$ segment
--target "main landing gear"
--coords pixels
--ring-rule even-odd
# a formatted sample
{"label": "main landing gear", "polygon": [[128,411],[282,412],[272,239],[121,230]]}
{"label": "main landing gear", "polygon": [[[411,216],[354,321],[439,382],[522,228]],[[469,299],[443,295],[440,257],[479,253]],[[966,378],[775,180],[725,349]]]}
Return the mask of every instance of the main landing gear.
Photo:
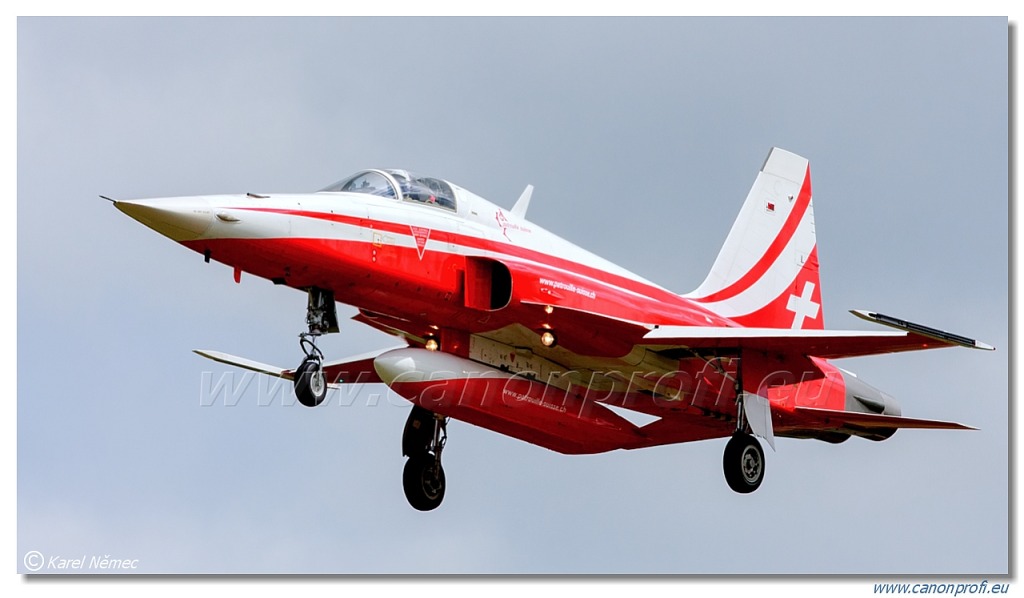
{"label": "main landing gear", "polygon": [[408,457],[403,473],[403,485],[406,498],[411,506],[420,511],[429,511],[438,507],[442,502],[445,492],[445,476],[441,461],[441,454],[447,439],[446,426],[448,418],[434,413],[421,407],[414,405],[405,426],[402,441],[402,454]]}
{"label": "main landing gear", "polygon": [[314,287],[308,290],[307,317],[308,332],[300,333],[300,346],[306,356],[295,371],[293,383],[296,397],[301,404],[308,407],[315,407],[323,402],[328,387],[323,368],[323,353],[316,345],[317,338],[324,334],[338,331],[335,303],[332,292]]}
{"label": "main landing gear", "polygon": [[765,457],[763,449],[755,437],[747,431],[747,425],[743,403],[743,394],[739,393],[737,400],[737,428],[726,446],[723,458],[723,467],[726,480],[730,488],[736,492],[744,494],[753,492],[758,489],[764,477],[765,467]]}

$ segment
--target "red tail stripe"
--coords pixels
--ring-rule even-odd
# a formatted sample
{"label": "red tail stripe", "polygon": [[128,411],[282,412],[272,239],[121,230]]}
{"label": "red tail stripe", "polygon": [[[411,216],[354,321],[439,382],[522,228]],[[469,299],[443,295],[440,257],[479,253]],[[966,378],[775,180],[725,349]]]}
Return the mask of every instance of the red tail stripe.
{"label": "red tail stripe", "polygon": [[777,260],[794,235],[810,203],[811,195],[810,173],[808,166],[801,189],[798,196],[797,202],[779,233],[760,260],[744,275],[733,283],[723,289],[704,297],[695,299],[700,302],[715,302],[729,299],[739,294],[747,289],[760,279]]}

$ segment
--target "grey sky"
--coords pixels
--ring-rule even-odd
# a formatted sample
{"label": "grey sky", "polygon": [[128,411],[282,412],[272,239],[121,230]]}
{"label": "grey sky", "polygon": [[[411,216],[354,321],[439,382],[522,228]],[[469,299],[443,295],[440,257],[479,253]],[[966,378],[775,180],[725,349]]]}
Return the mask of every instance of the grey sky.
{"label": "grey sky", "polygon": [[[18,568],[27,552],[139,559],[144,572],[904,573],[993,574],[1008,571],[1008,375],[1007,28],[1005,19],[95,19],[19,19],[18,33]],[[949,350],[851,360],[839,364],[900,399],[906,415],[960,421],[980,432],[903,431],[881,444],[855,439],[840,445],[782,439],[767,457],[766,482],[754,496],[734,495],[721,476],[722,440],[584,457],[564,456],[457,422],[449,427],[447,498],[436,513],[413,512],[402,496],[400,434],[409,407],[378,388],[311,410],[294,404],[288,392],[267,399],[268,378],[256,378],[233,406],[200,404],[207,373],[232,372],[191,354],[194,348],[216,349],[291,368],[298,363],[305,296],[249,276],[236,286],[226,265],[210,264],[119,213],[96,195],[130,198],[216,193],[314,190],[363,167],[403,167],[450,180],[507,207],[528,183],[536,186],[529,217],[539,225],[679,293],[694,289],[709,268],[765,156],[774,144],[810,158],[827,327],[867,329],[846,309],[874,309],[984,340],[999,352]],[[352,322],[322,345],[333,359],[393,344],[394,340]]]}

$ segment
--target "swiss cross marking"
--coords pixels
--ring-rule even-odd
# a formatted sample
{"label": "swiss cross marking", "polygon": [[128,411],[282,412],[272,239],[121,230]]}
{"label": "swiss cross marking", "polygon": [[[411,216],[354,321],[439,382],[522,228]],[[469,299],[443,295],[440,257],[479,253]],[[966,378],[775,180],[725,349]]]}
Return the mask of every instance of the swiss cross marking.
{"label": "swiss cross marking", "polygon": [[820,305],[812,300],[812,297],[816,286],[814,282],[807,281],[804,286],[801,295],[790,295],[787,304],[787,310],[794,313],[794,318],[791,329],[801,329],[805,318],[815,319],[819,313]]}

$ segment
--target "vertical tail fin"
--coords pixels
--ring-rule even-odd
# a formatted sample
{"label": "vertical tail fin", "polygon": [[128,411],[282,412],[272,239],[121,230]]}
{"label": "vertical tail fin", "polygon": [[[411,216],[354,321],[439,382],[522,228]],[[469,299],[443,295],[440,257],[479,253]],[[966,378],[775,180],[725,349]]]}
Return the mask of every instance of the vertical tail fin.
{"label": "vertical tail fin", "polygon": [[778,148],[772,148],[708,276],[696,290],[686,295],[713,311],[744,326],[782,328],[823,329],[823,318],[809,167],[807,159]]}

